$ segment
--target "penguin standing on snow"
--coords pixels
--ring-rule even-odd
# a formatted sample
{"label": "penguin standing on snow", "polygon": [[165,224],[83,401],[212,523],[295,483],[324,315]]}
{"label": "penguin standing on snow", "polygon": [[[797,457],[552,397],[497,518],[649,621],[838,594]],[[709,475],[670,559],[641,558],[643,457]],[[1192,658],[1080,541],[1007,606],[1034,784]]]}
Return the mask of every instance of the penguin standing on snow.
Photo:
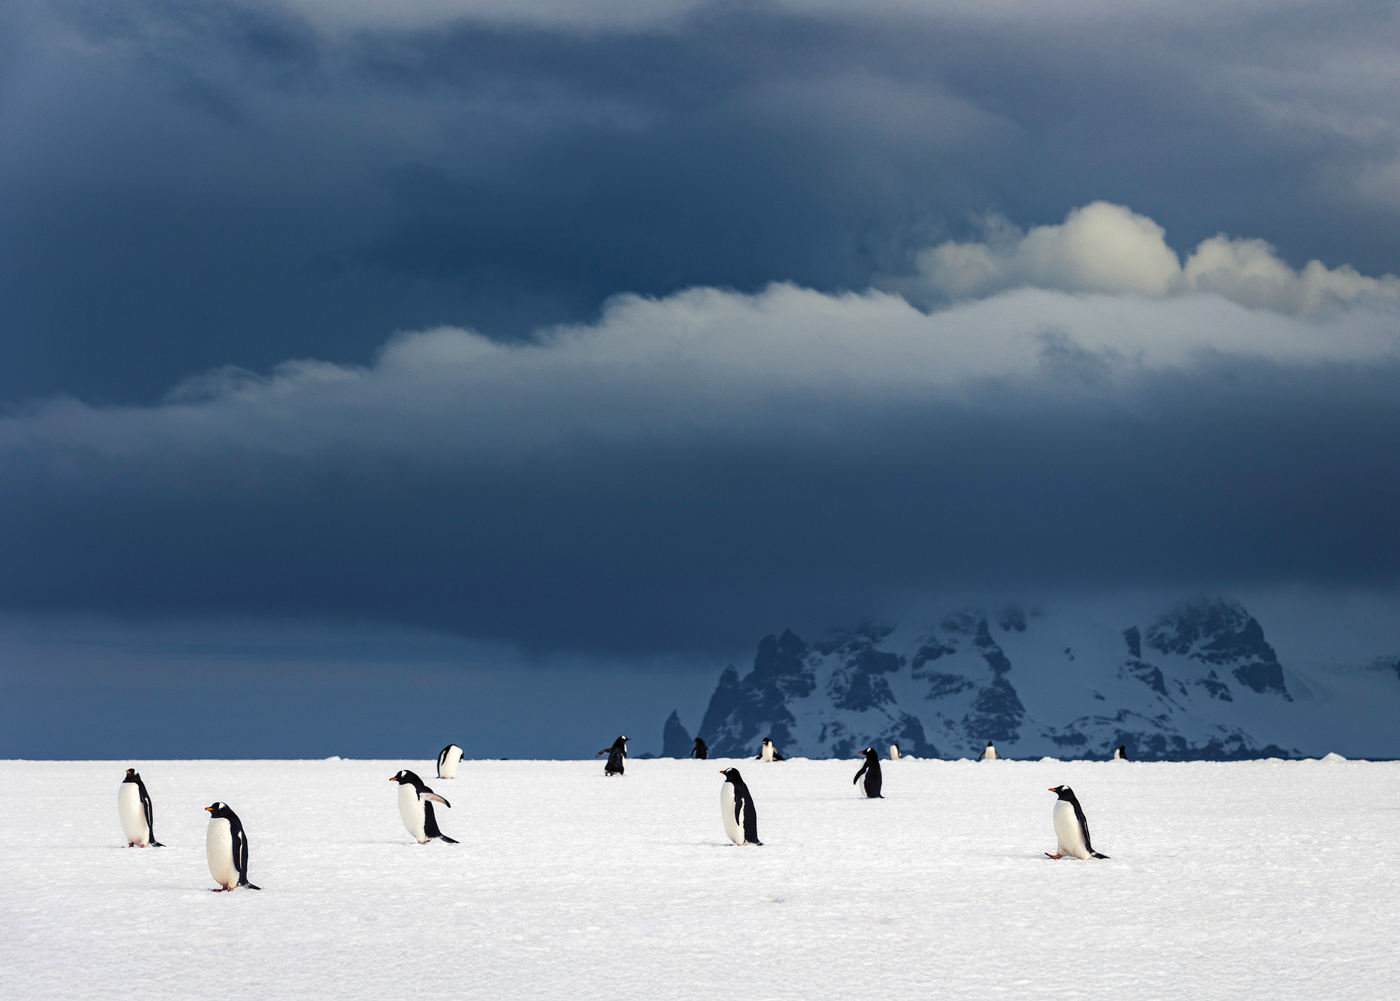
{"label": "penguin standing on snow", "polygon": [[456,840],[442,834],[437,824],[432,803],[437,802],[450,809],[450,804],[427,787],[413,771],[401,770],[389,780],[399,783],[398,803],[401,817],[409,833],[414,836],[419,844],[424,844],[433,839],[439,839],[447,843],[457,844]]}
{"label": "penguin standing on snow", "polygon": [[1126,749],[1126,745],[1121,745],[1113,752],[1112,760],[1127,760]]}
{"label": "penguin standing on snow", "polygon": [[1093,850],[1086,818],[1078,800],[1070,787],[1063,785],[1048,790],[1056,793],[1058,798],[1053,809],[1053,824],[1057,840],[1057,854],[1046,853],[1048,857],[1058,860],[1067,855],[1080,859],[1105,859],[1109,858]]}
{"label": "penguin standing on snow", "polygon": [[691,753],[692,758],[703,760],[707,759],[708,755],[708,747],[706,743],[703,739],[696,737],[694,747]]}
{"label": "penguin standing on snow", "polygon": [[762,743],[760,753],[756,756],[756,760],[761,760],[766,762],[779,761],[785,760],[784,756],[777,752],[776,748],[770,737],[765,737]]}
{"label": "penguin standing on snow", "polygon": [[751,795],[738,770],[733,767],[721,770],[726,779],[721,788],[721,813],[725,831],[735,845],[762,845],[758,838],[756,812]]}
{"label": "penguin standing on snow", "polygon": [[129,847],[164,847],[153,836],[153,810],[152,803],[139,773],[129,768],[123,781],[119,786],[118,799],[119,818]]}
{"label": "penguin standing on snow", "polygon": [[463,750],[457,744],[449,744],[439,753],[437,767],[437,775],[438,779],[451,780],[455,779],[457,768],[463,757]]}
{"label": "penguin standing on snow", "polygon": [[995,749],[992,741],[988,741],[985,749],[979,756],[979,760],[987,760],[992,761],[997,760],[999,756]]}
{"label": "penguin standing on snow", "polygon": [[891,761],[898,761],[902,757],[898,743],[891,743],[889,751],[889,757]]}
{"label": "penguin standing on snow", "polygon": [[866,760],[853,779],[853,784],[860,783],[862,796],[869,799],[882,798],[882,774],[877,752],[869,747],[860,752]]}
{"label": "penguin standing on snow", "polygon": [[605,776],[620,775],[625,774],[625,760],[627,756],[626,745],[630,738],[623,736],[619,736],[610,747],[599,751],[595,754],[595,758],[607,754],[608,758],[605,768]]}
{"label": "penguin standing on snow", "polygon": [[209,869],[214,880],[220,884],[220,889],[213,892],[230,891],[239,888],[262,889],[248,881],[248,841],[241,822],[236,814],[224,803],[216,802],[204,809],[211,814],[206,836],[206,850]]}

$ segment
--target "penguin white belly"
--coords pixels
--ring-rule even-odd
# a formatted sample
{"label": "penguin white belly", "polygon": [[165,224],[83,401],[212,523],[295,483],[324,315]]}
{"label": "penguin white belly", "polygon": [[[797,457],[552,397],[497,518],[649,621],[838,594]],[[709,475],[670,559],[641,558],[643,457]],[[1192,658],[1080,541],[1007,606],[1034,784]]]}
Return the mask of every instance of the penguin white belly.
{"label": "penguin white belly", "polygon": [[992,748],[988,748],[984,754],[984,760],[996,760],[998,757],[997,752]]}
{"label": "penguin white belly", "polygon": [[458,748],[454,748],[445,755],[442,765],[440,769],[441,777],[445,779],[455,779],[457,768],[462,758],[462,753]]}
{"label": "penguin white belly", "polygon": [[889,754],[891,760],[896,761],[900,759],[900,753],[899,748],[895,745],[891,745]]}
{"label": "penguin white belly", "polygon": [[1058,853],[1068,855],[1081,859],[1088,859],[1090,855],[1084,841],[1082,830],[1072,804],[1064,800],[1056,800],[1053,811],[1053,822],[1058,844]]}
{"label": "penguin white belly", "polygon": [[762,746],[761,754],[762,760],[766,762],[772,762],[774,747],[768,743]]}
{"label": "penguin white belly", "polygon": [[736,818],[735,811],[735,788],[732,783],[726,782],[721,786],[721,811],[726,833],[736,845],[745,845],[745,838],[742,817]]}
{"label": "penguin white belly", "polygon": [[128,842],[143,846],[148,844],[150,835],[143,806],[140,799],[138,786],[133,782],[122,782],[119,787],[118,800],[119,815],[123,830]]}
{"label": "penguin white belly", "polygon": [[419,842],[426,840],[424,829],[425,825],[425,812],[423,804],[419,798],[415,789],[410,783],[400,783],[398,796],[400,813],[403,821],[409,833]]}
{"label": "penguin white belly", "polygon": [[238,885],[239,876],[234,856],[231,827],[227,819],[214,817],[209,821],[206,837],[206,849],[209,868],[214,881],[225,888],[232,889]]}

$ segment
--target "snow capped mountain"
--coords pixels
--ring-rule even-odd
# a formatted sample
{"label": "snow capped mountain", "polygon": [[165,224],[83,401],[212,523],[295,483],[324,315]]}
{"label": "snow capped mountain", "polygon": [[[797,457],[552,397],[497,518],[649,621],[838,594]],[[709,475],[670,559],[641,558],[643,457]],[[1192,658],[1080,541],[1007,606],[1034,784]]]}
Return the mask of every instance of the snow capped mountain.
{"label": "snow capped mountain", "polygon": [[[1187,601],[1142,622],[1114,623],[1094,615],[1047,612],[1015,606],[964,609],[945,615],[934,626],[868,626],[807,641],[790,630],[761,640],[751,671],[742,677],[732,664],[723,671],[698,730],[716,756],[753,755],[766,735],[787,755],[850,756],[863,747],[898,743],[907,754],[948,757],[975,756],[991,739],[1002,753],[1020,757],[1103,758],[1124,744],[1130,757],[1150,759],[1226,759],[1323,753],[1314,744],[1346,738],[1348,700],[1358,695],[1385,704],[1391,721],[1400,707],[1400,660],[1385,658],[1344,680],[1354,690],[1339,700],[1324,674],[1286,671],[1259,621],[1237,600],[1218,598]],[[665,754],[688,754],[692,739],[676,712],[666,722]],[[1386,754],[1400,753],[1400,741],[1383,735],[1374,739],[1395,744]]]}

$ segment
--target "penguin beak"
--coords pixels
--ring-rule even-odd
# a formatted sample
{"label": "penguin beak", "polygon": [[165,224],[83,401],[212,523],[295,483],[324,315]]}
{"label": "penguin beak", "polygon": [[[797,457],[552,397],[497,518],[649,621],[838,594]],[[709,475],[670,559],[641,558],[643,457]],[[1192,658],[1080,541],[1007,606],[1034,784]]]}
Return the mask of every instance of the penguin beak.
{"label": "penguin beak", "polygon": [[207,807],[203,809],[207,812],[212,812],[213,807]]}

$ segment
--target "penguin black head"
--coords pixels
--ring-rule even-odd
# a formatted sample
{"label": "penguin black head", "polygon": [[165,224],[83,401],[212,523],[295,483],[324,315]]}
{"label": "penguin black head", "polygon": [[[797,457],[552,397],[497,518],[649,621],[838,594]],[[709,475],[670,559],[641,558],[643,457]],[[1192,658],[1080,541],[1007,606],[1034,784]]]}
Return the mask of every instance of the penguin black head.
{"label": "penguin black head", "polygon": [[232,811],[226,804],[217,801],[204,809],[211,814],[211,818],[229,819],[234,816]]}
{"label": "penguin black head", "polygon": [[420,777],[413,772],[405,769],[398,772],[395,776],[391,777],[389,781],[398,782],[402,784],[408,784],[420,789],[424,786]]}
{"label": "penguin black head", "polygon": [[729,767],[720,771],[726,778],[726,782],[731,782],[737,785],[743,785],[743,781],[737,768]]}
{"label": "penguin black head", "polygon": [[126,771],[126,776],[122,782],[140,782],[140,775],[133,768],[128,768]]}
{"label": "penguin black head", "polygon": [[993,747],[993,741],[989,740],[986,746],[989,748]]}
{"label": "penguin black head", "polygon": [[1068,785],[1063,785],[1050,788],[1049,791],[1055,792],[1059,800],[1065,800],[1073,803],[1078,802],[1073,791]]}
{"label": "penguin black head", "polygon": [[873,748],[868,747],[859,752],[857,756],[863,756],[868,760],[878,760],[878,754]]}

